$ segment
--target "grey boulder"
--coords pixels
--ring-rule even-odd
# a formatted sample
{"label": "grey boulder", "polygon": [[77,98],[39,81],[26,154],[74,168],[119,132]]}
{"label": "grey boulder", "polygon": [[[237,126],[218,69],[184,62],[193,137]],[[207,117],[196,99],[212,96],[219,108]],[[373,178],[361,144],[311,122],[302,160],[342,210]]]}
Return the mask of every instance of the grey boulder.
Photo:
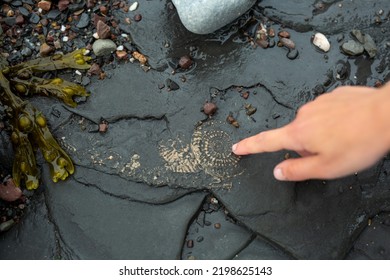
{"label": "grey boulder", "polygon": [[226,0],[222,1],[218,0],[172,0],[178,12],[178,14],[184,26],[190,31],[197,34],[206,34],[211,33],[231,22],[240,16],[253,6],[256,1],[254,0]]}

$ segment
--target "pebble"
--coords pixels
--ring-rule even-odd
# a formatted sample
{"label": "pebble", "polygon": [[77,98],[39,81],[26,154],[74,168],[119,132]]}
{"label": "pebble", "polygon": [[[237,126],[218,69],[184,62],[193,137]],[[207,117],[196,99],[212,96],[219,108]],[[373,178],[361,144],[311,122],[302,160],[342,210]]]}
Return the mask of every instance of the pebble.
{"label": "pebble", "polygon": [[216,104],[211,102],[208,102],[204,104],[203,108],[203,112],[207,115],[209,116],[215,114],[215,113],[217,110],[218,109]]}
{"label": "pebble", "polygon": [[239,128],[239,124],[238,122],[232,115],[228,115],[227,119],[226,119],[228,123],[232,125],[237,128]]}
{"label": "pebble", "polygon": [[98,131],[101,133],[106,133],[108,129],[109,125],[107,121],[103,119],[102,118],[99,124]]}
{"label": "pebble", "polygon": [[78,27],[76,28],[82,29],[88,27],[88,26],[90,23],[90,17],[87,13],[83,13],[81,16],[79,21],[76,26]]}
{"label": "pebble", "polygon": [[22,192],[20,188],[16,187],[12,179],[9,179],[5,182],[7,183],[0,184],[0,199],[10,202],[14,201],[18,199],[22,196]]}
{"label": "pebble", "polygon": [[28,57],[32,55],[32,50],[30,48],[26,47],[25,47],[21,50],[21,54],[25,57]]}
{"label": "pebble", "polygon": [[112,40],[108,39],[98,39],[93,43],[92,48],[96,56],[102,56],[107,55],[115,51],[117,46],[116,45]]}
{"label": "pebble", "polygon": [[279,42],[281,43],[281,45],[286,47],[290,49],[295,49],[295,44],[291,39],[285,38],[281,38]]}
{"label": "pebble", "polygon": [[341,49],[347,54],[353,56],[359,55],[363,53],[364,52],[364,48],[362,44],[353,40],[350,40],[341,45]]}
{"label": "pebble", "polygon": [[58,3],[58,8],[61,12],[67,9],[70,3],[70,1],[68,0],[59,0]]}
{"label": "pebble", "polygon": [[260,40],[256,40],[257,45],[263,48],[264,49],[268,48],[269,47],[269,43],[268,41],[263,39],[258,39]]}
{"label": "pebble", "polygon": [[40,20],[39,14],[38,16],[36,13],[31,13],[29,19],[30,23],[37,24]]}
{"label": "pebble", "polygon": [[15,223],[13,219],[10,219],[10,220],[3,222],[0,224],[0,232],[4,232],[10,229],[14,224]]}
{"label": "pebble", "polygon": [[138,2],[134,2],[131,6],[130,4],[129,11],[135,11],[138,7]]}
{"label": "pebble", "polygon": [[136,16],[135,14],[133,18],[135,22],[138,22],[142,20],[142,15],[140,14],[136,14]]}
{"label": "pebble", "polygon": [[100,20],[99,20],[96,27],[97,31],[98,38],[103,39],[107,39],[111,37],[111,32],[110,28],[107,24]]}
{"label": "pebble", "polygon": [[60,11],[56,9],[57,10],[51,10],[46,16],[48,19],[55,20],[61,15],[61,11]]}
{"label": "pebble", "polygon": [[221,224],[219,223],[215,223],[214,226],[215,229],[220,229],[221,228]]}
{"label": "pebble", "polygon": [[245,105],[246,113],[249,117],[250,116],[254,114],[257,110],[258,109],[251,104],[247,104]]}
{"label": "pebble", "polygon": [[38,7],[45,11],[49,11],[51,8],[51,2],[49,1],[47,1],[43,0],[45,1],[41,1],[38,3]]}
{"label": "pebble", "polygon": [[168,78],[166,81],[166,85],[169,91],[174,91],[180,89],[179,85],[175,82],[172,80]]}
{"label": "pebble", "polygon": [[279,32],[278,35],[279,37],[284,38],[290,38],[290,33],[284,30],[283,30]]}
{"label": "pebble", "polygon": [[191,58],[187,55],[185,55],[181,57],[178,64],[179,64],[179,67],[183,69],[188,69],[192,66],[193,62]]}
{"label": "pebble", "polygon": [[248,99],[250,94],[248,91],[246,91],[241,94],[241,95],[244,99]]}
{"label": "pebble", "polygon": [[313,38],[312,43],[317,47],[322,50],[322,51],[327,52],[330,50],[330,44],[328,40],[324,34],[320,33],[316,33]]}
{"label": "pebble", "polygon": [[100,74],[102,71],[100,67],[97,63],[93,63],[88,71],[88,74],[91,75],[100,75]]}
{"label": "pebble", "polygon": [[358,40],[361,44],[364,44],[365,38],[364,40],[364,36],[363,33],[359,30],[355,29],[351,31],[352,36]]}
{"label": "pebble", "polygon": [[16,24],[19,25],[23,25],[24,23],[24,17],[22,15],[18,15],[15,20]]}
{"label": "pebble", "polygon": [[116,53],[117,58],[120,59],[127,59],[128,54],[127,53],[126,51],[122,50],[117,50]]}
{"label": "pebble", "polygon": [[142,54],[137,51],[133,51],[135,52],[132,52],[132,56],[139,61],[141,65],[145,65],[147,62],[147,58]]}
{"label": "pebble", "polygon": [[299,55],[299,51],[295,49],[290,49],[287,54],[286,56],[291,60],[292,60],[296,59]]}
{"label": "pebble", "polygon": [[187,243],[187,248],[193,248],[194,244],[193,240],[188,240]]}
{"label": "pebble", "polygon": [[371,36],[369,34],[365,34],[364,37],[364,44],[363,46],[366,51],[369,55],[371,59],[372,58],[375,57],[377,53],[377,48],[375,43]]}
{"label": "pebble", "polygon": [[46,43],[43,43],[40,48],[40,55],[43,57],[47,56],[51,54],[53,50],[53,48]]}

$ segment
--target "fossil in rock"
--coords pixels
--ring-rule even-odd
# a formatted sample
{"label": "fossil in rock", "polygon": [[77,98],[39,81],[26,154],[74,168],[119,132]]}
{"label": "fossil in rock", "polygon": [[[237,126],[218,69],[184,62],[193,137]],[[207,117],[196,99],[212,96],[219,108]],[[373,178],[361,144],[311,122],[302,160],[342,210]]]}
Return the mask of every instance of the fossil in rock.
{"label": "fossil in rock", "polygon": [[197,126],[194,132],[190,143],[184,144],[180,138],[171,139],[164,143],[160,143],[159,151],[161,156],[165,162],[165,168],[170,171],[180,173],[191,173],[203,170],[207,174],[221,181],[225,179],[231,178],[242,173],[238,165],[240,157],[235,155],[231,151],[232,141],[231,136],[233,128],[222,122],[218,121],[208,121]]}

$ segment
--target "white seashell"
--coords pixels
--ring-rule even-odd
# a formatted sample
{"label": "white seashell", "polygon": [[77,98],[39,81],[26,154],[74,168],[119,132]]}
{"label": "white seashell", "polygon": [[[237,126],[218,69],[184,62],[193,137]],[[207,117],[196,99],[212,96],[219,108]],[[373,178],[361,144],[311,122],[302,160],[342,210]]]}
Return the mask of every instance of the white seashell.
{"label": "white seashell", "polygon": [[134,2],[129,8],[130,11],[135,11],[138,7],[138,2]]}
{"label": "white seashell", "polygon": [[328,40],[324,34],[320,33],[316,33],[313,38],[313,44],[325,52],[328,52],[330,49],[330,44]]}

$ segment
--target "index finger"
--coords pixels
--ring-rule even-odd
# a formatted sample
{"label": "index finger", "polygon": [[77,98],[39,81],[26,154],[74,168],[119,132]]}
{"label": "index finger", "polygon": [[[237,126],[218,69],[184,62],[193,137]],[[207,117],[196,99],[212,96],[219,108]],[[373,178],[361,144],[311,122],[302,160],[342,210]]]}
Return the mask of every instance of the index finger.
{"label": "index finger", "polygon": [[287,130],[288,126],[284,126],[286,127],[278,128],[273,130],[265,131],[253,136],[244,139],[232,146],[232,151],[237,155],[245,155],[257,153],[270,152],[278,151],[284,149],[293,149],[291,139],[289,139]]}

